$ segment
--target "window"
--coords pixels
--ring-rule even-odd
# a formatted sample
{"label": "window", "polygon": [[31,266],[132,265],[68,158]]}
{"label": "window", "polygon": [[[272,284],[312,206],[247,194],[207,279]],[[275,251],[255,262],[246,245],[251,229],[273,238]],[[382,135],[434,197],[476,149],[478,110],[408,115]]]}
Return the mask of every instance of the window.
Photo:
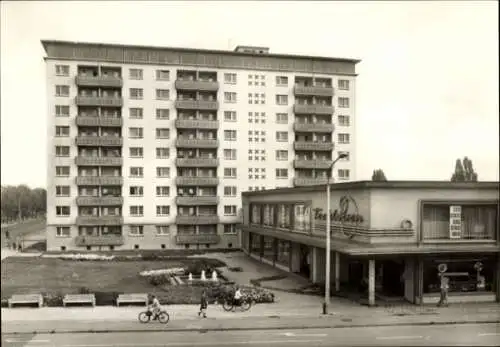
{"label": "window", "polygon": [[350,175],[350,170],[348,169],[339,169],[338,172],[338,178],[341,179],[349,179]]}
{"label": "window", "polygon": [[156,189],[156,196],[166,197],[170,196],[170,187],[168,186],[157,186]]}
{"label": "window", "polygon": [[338,142],[341,144],[349,144],[350,142],[350,134],[343,133],[339,133],[338,136]]}
{"label": "window", "polygon": [[70,186],[56,186],[56,196],[61,197],[69,197],[70,195]]}
{"label": "window", "polygon": [[350,153],[346,151],[340,151],[339,150],[338,155],[346,155],[346,157],[341,159],[341,160],[345,161],[349,161],[350,159]]}
{"label": "window", "polygon": [[287,142],[288,140],[288,132],[279,131],[277,132],[276,133],[276,141],[281,142]]}
{"label": "window", "polygon": [[129,130],[129,138],[143,138],[143,128],[141,127],[130,127]]}
{"label": "window", "polygon": [[288,159],[288,150],[276,150],[276,160],[281,161],[287,161]]}
{"label": "window", "polygon": [[55,69],[57,77],[58,76],[69,76],[69,65],[55,65]]}
{"label": "window", "polygon": [[68,126],[56,126],[55,136],[58,137],[69,137],[70,131],[70,127]]}
{"label": "window", "polygon": [[279,105],[288,105],[288,95],[276,95],[276,104]]}
{"label": "window", "polygon": [[70,216],[70,206],[56,206],[56,216],[61,217],[65,217]]}
{"label": "window", "polygon": [[130,108],[129,111],[129,115],[130,119],[143,119],[143,109],[141,108]]}
{"label": "window", "polygon": [[224,130],[224,140],[227,141],[236,141],[237,139],[237,134],[236,130]]}
{"label": "window", "polygon": [[350,117],[346,115],[339,115],[338,118],[338,124],[341,126],[349,126],[350,124]]}
{"label": "window", "polygon": [[71,176],[70,175],[70,167],[68,166],[56,166],[56,176],[61,177]]}
{"label": "window", "polygon": [[169,90],[165,89],[156,89],[156,99],[159,100],[169,100],[169,96],[170,96]]}
{"label": "window", "polygon": [[157,167],[156,170],[157,177],[169,178],[170,176],[170,168],[168,167]]}
{"label": "window", "polygon": [[63,105],[56,105],[55,108],[55,113],[56,117],[69,117],[69,115],[70,111],[69,106]]}
{"label": "window", "polygon": [[276,169],[276,178],[279,179],[283,179],[288,178],[288,169]]}
{"label": "window", "polygon": [[349,108],[349,98],[345,97],[339,97],[338,100],[338,107],[341,108]]}
{"label": "window", "polygon": [[143,177],[143,167],[130,167],[130,177],[136,177],[134,178]]}
{"label": "window", "polygon": [[143,70],[141,69],[129,69],[129,75],[130,79],[138,80],[142,80],[143,78]]}
{"label": "window", "polygon": [[236,84],[237,82],[237,74],[235,73],[224,73],[224,83],[227,84]]}
{"label": "window", "polygon": [[170,137],[170,129],[168,128],[156,128],[156,138],[159,139],[169,139]]}
{"label": "window", "polygon": [[167,81],[171,80],[170,79],[170,71],[166,70],[156,70],[156,80]]}
{"label": "window", "polygon": [[235,186],[225,186],[224,189],[224,196],[235,197],[237,194],[237,187]]}
{"label": "window", "polygon": [[59,97],[69,97],[69,96],[70,87],[66,85],[56,85],[56,96]]}
{"label": "window", "polygon": [[[129,228],[129,234],[133,236],[143,236],[144,232],[143,228],[145,228],[141,225],[130,225]],[[140,207],[142,207],[141,205]]]}
{"label": "window", "polygon": [[286,113],[277,113],[276,116],[276,123],[281,124],[287,124],[288,122],[288,114]]}
{"label": "window", "polygon": [[236,149],[224,149],[223,151],[224,155],[224,159],[227,160],[236,160]]}
{"label": "window", "polygon": [[224,95],[224,101],[227,103],[236,103],[237,101],[237,94],[234,92],[225,92]]}
{"label": "window", "polygon": [[156,215],[159,216],[169,216],[170,214],[170,206],[166,205],[158,205],[160,206],[156,206]]}
{"label": "window", "polygon": [[156,159],[169,159],[170,155],[170,150],[171,149],[162,147],[163,148],[156,148]]}
{"label": "window", "polygon": [[141,88],[130,88],[130,99],[134,99],[138,100],[143,99],[143,89]]}
{"label": "window", "polygon": [[248,103],[251,104],[265,104],[265,94],[261,93],[262,94],[257,93],[251,94],[253,93],[249,93],[248,96]]}
{"label": "window", "polygon": [[141,147],[130,147],[129,150],[129,157],[134,158],[142,158],[143,156],[143,148]]}
{"label": "window", "polygon": [[224,168],[224,178],[236,178],[237,176],[237,169],[235,168]]}
{"label": "window", "polygon": [[260,117],[260,123],[265,124],[266,122],[266,113],[264,112],[249,112],[248,115],[249,119],[248,120],[249,123],[259,123],[259,115]]}
{"label": "window", "polygon": [[56,156],[59,157],[69,157],[70,155],[70,147],[68,146],[56,146]]}
{"label": "window", "polygon": [[143,186],[131,186],[129,189],[130,196],[139,197],[143,196],[143,192],[144,192]]}
{"label": "window", "polygon": [[276,76],[276,85],[279,86],[287,86],[288,84],[288,77],[284,76]]}
{"label": "window", "polygon": [[236,224],[224,224],[224,234],[236,234]]}
{"label": "window", "polygon": [[232,122],[236,122],[237,118],[237,116],[236,111],[224,111],[224,121]]}
{"label": "window", "polygon": [[70,227],[66,227],[67,226],[63,227],[56,227],[56,237],[70,237]]}
{"label": "window", "polygon": [[169,120],[170,116],[169,118],[170,112],[169,114],[169,109],[156,109],[156,119],[163,120]]}
{"label": "window", "polygon": [[132,205],[134,206],[130,206],[130,215],[135,217],[142,216],[143,216],[144,209],[142,205]]}
{"label": "window", "polygon": [[159,235],[169,235],[170,233],[170,226],[168,225],[157,225],[156,228],[156,234]]}
{"label": "window", "polygon": [[237,206],[235,205],[224,205],[224,215],[231,216],[236,216],[237,214]]}
{"label": "window", "polygon": [[342,90],[349,90],[350,88],[349,80],[338,79],[338,88]]}

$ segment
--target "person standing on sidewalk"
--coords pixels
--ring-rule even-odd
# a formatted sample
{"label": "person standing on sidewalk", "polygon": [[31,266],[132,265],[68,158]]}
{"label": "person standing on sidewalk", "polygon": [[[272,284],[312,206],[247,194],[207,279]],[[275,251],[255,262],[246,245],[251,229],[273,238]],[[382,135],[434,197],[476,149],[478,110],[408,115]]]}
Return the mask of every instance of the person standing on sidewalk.
{"label": "person standing on sidewalk", "polygon": [[208,306],[208,302],[206,292],[206,290],[203,290],[201,296],[200,311],[198,312],[198,316],[202,315],[204,317],[202,318],[207,318],[206,311]]}
{"label": "person standing on sidewalk", "polygon": [[443,306],[447,307],[448,305],[448,297],[449,283],[449,279],[447,276],[441,275],[440,294],[440,299],[437,305],[439,307]]}

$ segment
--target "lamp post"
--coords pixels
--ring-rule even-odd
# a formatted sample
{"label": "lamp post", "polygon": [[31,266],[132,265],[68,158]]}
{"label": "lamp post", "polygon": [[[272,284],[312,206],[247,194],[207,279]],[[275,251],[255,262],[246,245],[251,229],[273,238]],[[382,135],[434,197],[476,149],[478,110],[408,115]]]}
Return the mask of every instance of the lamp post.
{"label": "lamp post", "polygon": [[330,233],[331,223],[331,217],[330,212],[331,208],[330,193],[330,179],[332,175],[332,171],[335,164],[338,160],[348,157],[346,153],[340,153],[337,158],[333,161],[328,170],[326,189],[326,200],[327,198],[326,207],[327,212],[326,227],[326,256],[325,291],[325,295],[323,307],[323,314],[328,314],[330,301],[330,265],[331,257],[330,253],[331,245],[331,237]]}

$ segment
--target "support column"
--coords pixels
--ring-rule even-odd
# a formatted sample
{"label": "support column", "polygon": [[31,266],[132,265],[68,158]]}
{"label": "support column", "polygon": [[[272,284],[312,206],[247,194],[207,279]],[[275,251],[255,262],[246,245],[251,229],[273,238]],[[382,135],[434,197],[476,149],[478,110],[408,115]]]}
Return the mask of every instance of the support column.
{"label": "support column", "polygon": [[312,248],[311,257],[311,267],[312,281],[313,283],[317,283],[318,272],[317,269],[317,248],[315,247],[310,247]]}
{"label": "support column", "polygon": [[340,254],[339,252],[335,252],[335,290],[337,293],[340,292]]}
{"label": "support column", "polygon": [[375,306],[375,260],[373,259],[369,259],[368,278],[368,296],[369,306]]}
{"label": "support column", "polygon": [[500,304],[500,254],[497,254],[496,269],[496,280],[497,284],[496,293],[496,302],[499,302]]}

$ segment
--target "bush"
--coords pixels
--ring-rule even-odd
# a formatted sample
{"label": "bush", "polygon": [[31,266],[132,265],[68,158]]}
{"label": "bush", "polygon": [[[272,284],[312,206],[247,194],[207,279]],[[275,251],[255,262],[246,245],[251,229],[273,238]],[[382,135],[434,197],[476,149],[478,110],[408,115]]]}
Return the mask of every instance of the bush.
{"label": "bush", "polygon": [[97,291],[95,292],[94,292],[96,300],[96,305],[103,306],[113,306],[116,304],[116,300],[121,293],[117,292],[103,292]]}
{"label": "bush", "polygon": [[[258,288],[246,286],[239,286],[243,296],[250,299],[256,303],[274,303],[275,299],[274,293],[268,290],[262,288]],[[223,285],[212,289],[211,293],[216,300],[220,301],[226,299],[230,299],[234,296],[235,286],[233,285]]]}
{"label": "bush", "polygon": [[231,267],[227,269],[230,271],[233,272],[243,272],[243,268],[241,267]]}
{"label": "bush", "polygon": [[149,283],[155,286],[165,285],[170,283],[171,276],[167,274],[161,274],[157,275],[149,276],[148,279]]}
{"label": "bush", "polygon": [[45,305],[49,307],[58,307],[63,306],[63,299],[64,295],[60,292],[55,292],[57,293],[42,293]]}

